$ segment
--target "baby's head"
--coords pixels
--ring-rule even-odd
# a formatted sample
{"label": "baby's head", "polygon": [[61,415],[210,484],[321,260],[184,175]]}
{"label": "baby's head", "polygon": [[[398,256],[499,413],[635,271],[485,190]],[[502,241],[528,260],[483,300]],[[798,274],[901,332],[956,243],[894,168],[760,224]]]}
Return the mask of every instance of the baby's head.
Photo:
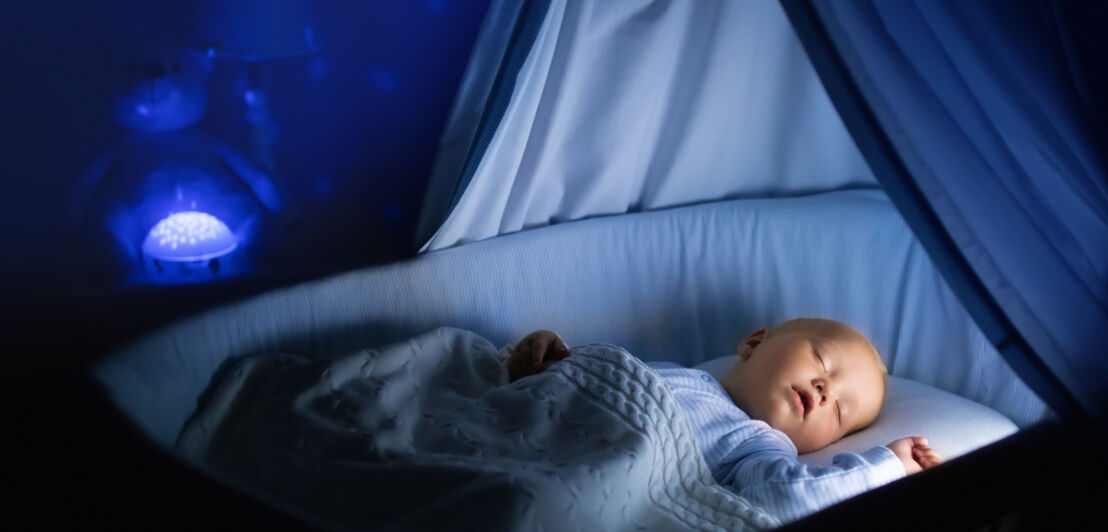
{"label": "baby's head", "polygon": [[884,399],[886,387],[886,369],[875,349],[865,337],[846,324],[824,319],[796,319],[785,322],[772,330],[760,329],[750,334],[737,349],[743,361],[728,371],[721,382],[738,406],[752,418],[762,420],[786,434],[802,454],[818,450],[871,423],[876,417]]}

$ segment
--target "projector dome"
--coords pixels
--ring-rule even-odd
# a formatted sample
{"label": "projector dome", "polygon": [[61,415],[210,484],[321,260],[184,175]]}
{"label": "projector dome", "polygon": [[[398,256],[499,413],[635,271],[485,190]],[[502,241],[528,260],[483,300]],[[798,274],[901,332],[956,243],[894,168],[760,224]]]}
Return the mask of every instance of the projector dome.
{"label": "projector dome", "polygon": [[236,248],[237,240],[224,222],[207,213],[196,211],[187,211],[173,214],[157,223],[150,231],[143,244],[142,249],[145,255],[156,260],[172,262],[188,262],[206,260],[226,255]]}

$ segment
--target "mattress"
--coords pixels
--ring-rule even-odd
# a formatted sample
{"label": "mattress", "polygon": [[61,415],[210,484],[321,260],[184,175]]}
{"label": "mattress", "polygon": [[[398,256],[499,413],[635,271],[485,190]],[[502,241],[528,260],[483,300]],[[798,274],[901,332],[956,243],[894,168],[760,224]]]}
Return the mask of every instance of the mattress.
{"label": "mattress", "polygon": [[689,366],[731,353],[748,332],[795,317],[816,316],[848,322],[871,339],[893,375],[927,384],[991,407],[1023,427],[1045,415],[1047,407],[1016,376],[979,331],[882,192],[857,189],[791,198],[733,200],[571,222],[499,237],[278,290],[201,314],[146,336],[106,358],[92,370],[122,411],[159,443],[170,448],[216,371],[231,358],[266,352],[285,352],[307,357],[328,357],[362,347],[389,344],[445,325],[470,330],[502,346],[540,328],[556,330],[570,345],[598,342],[620,345],[642,360],[666,360]]}

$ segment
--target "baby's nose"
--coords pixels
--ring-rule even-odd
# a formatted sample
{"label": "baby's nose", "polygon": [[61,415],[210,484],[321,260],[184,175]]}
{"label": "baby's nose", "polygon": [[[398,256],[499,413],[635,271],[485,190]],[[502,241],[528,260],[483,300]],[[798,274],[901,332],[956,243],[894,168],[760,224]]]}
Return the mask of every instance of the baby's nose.
{"label": "baby's nose", "polygon": [[815,386],[819,400],[817,401],[818,405],[822,406],[828,402],[830,393],[829,392],[827,383],[824,381],[818,381]]}

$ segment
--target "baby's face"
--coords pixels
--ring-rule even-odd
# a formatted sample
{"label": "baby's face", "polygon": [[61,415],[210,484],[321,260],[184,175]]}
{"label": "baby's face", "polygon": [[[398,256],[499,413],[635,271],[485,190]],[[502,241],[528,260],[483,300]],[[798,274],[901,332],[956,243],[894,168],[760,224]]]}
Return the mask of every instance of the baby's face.
{"label": "baby's face", "polygon": [[815,451],[872,422],[880,408],[884,392],[884,375],[867,340],[848,326],[825,320],[804,320],[804,324],[787,326],[766,334],[764,329],[752,334],[738,350],[745,360],[735,366],[723,379],[724,386],[740,408],[753,418],[762,420],[789,436],[800,453]]}

